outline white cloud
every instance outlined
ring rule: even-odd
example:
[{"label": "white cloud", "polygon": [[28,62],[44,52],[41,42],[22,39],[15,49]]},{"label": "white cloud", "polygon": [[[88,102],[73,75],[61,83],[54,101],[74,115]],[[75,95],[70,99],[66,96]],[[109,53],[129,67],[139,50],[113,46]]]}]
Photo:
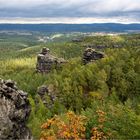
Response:
[{"label": "white cloud", "polygon": [[15,24],[13,23],[26,24],[32,24],[37,23],[35,24],[48,23],[61,23],[70,24],[68,23],[73,24],[89,23],[107,23],[111,22],[112,23],[122,23],[126,24],[133,23],[140,23],[140,20],[138,20],[131,18],[126,18],[128,17],[124,18],[120,17],[103,18],[99,17],[93,18],[92,17],[86,18],[77,18],[79,17],[67,18],[60,17],[58,18],[10,18],[0,19],[0,23],[8,23]]},{"label": "white cloud", "polygon": [[[51,5],[57,6],[55,5],[64,6],[68,6],[83,3],[83,1],[81,0],[0,0],[0,7],[11,8],[20,8],[18,7],[22,8],[31,7],[37,6],[44,5],[48,6]],[[85,1],[86,3],[86,0]]]},{"label": "white cloud", "polygon": [[0,0],[0,7],[7,8],[5,7],[9,8],[13,7],[14,8],[22,8],[38,6],[42,5],[51,6],[49,5],[53,6],[54,4],[54,6],[58,5],[62,7],[67,7],[76,6],[80,8],[79,6],[80,6],[84,7],[86,11],[93,11],[100,12],[105,11],[105,12],[117,10],[122,10],[126,11],[133,10],[140,10],[140,0]]},{"label": "white cloud", "polygon": [[140,0],[99,0],[97,1],[93,1],[89,3],[91,4],[87,4],[81,8],[81,11],[85,11],[91,13],[95,12],[96,13],[106,13],[118,11],[123,12],[136,11],[140,11]]}]

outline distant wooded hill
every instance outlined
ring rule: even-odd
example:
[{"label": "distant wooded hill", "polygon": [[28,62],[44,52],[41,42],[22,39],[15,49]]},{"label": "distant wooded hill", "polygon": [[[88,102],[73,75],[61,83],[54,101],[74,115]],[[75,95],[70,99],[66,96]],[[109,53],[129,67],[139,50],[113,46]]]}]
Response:
[{"label": "distant wooded hill", "polygon": [[105,23],[101,24],[95,23],[97,24],[0,24],[0,30],[23,30],[32,31],[49,32],[140,32],[140,24],[123,24],[109,23]]}]

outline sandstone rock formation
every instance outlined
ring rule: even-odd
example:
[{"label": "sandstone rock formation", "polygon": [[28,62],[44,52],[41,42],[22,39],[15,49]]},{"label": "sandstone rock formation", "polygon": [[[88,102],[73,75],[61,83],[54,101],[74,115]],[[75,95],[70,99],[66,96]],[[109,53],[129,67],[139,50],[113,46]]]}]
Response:
[{"label": "sandstone rock formation", "polygon": [[26,122],[29,116],[31,109],[29,102],[27,98],[27,93],[22,91],[23,90],[19,90],[14,82],[10,80],[6,80],[0,79],[0,140],[5,140],[24,139],[29,140],[27,139],[32,139],[29,129],[26,126]]},{"label": "sandstone rock formation", "polygon": [[[46,107],[51,108],[54,103],[54,102],[57,98],[57,97],[54,93],[56,92],[54,91],[55,89],[53,85],[46,86],[48,85],[43,85],[38,88],[37,92],[41,99],[43,103]],[[46,99],[47,97],[47,101]]]},{"label": "sandstone rock formation", "polygon": [[103,58],[104,58],[104,54],[102,52],[96,51],[95,50],[95,49],[90,48],[86,48],[86,49],[83,54],[83,63],[86,64],[95,60],[97,60]]},{"label": "sandstone rock formation", "polygon": [[41,53],[38,54],[37,59],[37,67],[36,65],[37,72],[46,73],[50,72],[53,68],[58,68],[62,65],[60,64],[67,62],[62,58],[58,58],[51,55],[50,56],[50,52],[48,48],[43,48],[41,52]]}]

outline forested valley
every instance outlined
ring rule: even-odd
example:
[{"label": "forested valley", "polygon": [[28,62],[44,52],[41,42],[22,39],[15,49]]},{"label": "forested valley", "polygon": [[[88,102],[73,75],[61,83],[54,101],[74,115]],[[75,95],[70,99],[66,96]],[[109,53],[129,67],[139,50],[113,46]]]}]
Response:
[{"label": "forested valley", "polygon": [[[23,35],[20,36],[0,35],[0,78],[5,79],[10,79],[16,82],[18,87],[22,90],[28,93],[29,102],[31,106],[31,110],[27,125],[35,139],[45,140],[70,139],[90,139],[94,140],[99,139],[140,139],[140,34],[129,34],[121,35],[105,35],[87,36],[77,37],[81,40],[68,39],[60,41],[40,42],[37,41],[36,37]],[[61,67],[52,69],[49,73],[41,73],[36,71],[37,55],[43,47],[49,48],[51,54],[57,57],[66,59],[66,62]],[[104,55],[103,59],[95,60],[86,64],[83,63],[83,54],[86,48],[91,48],[103,53]],[[46,92],[42,99],[38,92],[41,86],[46,86],[47,88]]]}]

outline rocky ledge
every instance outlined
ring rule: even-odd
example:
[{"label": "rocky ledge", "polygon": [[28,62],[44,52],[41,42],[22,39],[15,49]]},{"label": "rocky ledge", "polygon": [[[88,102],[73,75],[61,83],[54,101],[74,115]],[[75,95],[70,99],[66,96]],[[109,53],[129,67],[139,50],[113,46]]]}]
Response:
[{"label": "rocky ledge", "polygon": [[16,83],[10,80],[6,80],[0,79],[0,140],[6,140],[23,139],[27,139],[25,140],[32,139],[32,138],[31,134],[29,130],[26,126],[26,123],[30,113],[31,109],[29,102],[29,101],[27,98],[27,93],[22,91],[17,88]]}]

